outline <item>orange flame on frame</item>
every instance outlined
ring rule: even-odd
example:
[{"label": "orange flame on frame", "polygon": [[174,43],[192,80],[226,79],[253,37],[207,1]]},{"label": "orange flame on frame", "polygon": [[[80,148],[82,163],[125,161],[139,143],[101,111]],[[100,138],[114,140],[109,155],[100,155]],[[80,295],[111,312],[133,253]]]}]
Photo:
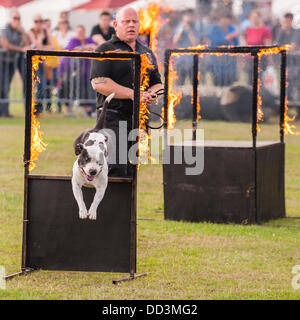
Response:
[{"label": "orange flame on frame", "polygon": [[[151,156],[149,148],[149,143],[152,135],[146,133],[147,127],[146,129],[146,124],[149,118],[149,114],[150,112],[146,103],[144,103],[141,98],[140,104],[139,117],[139,158],[147,156],[148,159],[152,161],[153,160]],[[147,90],[149,86],[150,79],[148,73],[150,70],[154,69],[155,66],[151,63],[149,57],[145,54],[141,54],[141,79],[140,90],[141,94]],[[139,164],[138,167],[139,169]]]},{"label": "orange flame on frame", "polygon": [[[284,135],[288,134],[295,135],[300,135],[300,132],[295,132],[296,127],[294,124],[290,124],[291,121],[292,123],[295,119],[295,116],[291,118],[291,117],[288,116],[288,98],[286,94],[284,109],[284,123],[283,125]],[[286,88],[287,88],[289,84],[287,81],[286,84]],[[287,72],[288,74],[288,71]]]},{"label": "orange flame on frame", "polygon": [[[174,81],[179,78],[178,77],[177,73],[174,69],[173,60],[173,55],[171,55],[170,59],[169,70],[169,74],[168,79],[169,83],[168,96],[168,129],[173,129],[176,121],[176,118],[174,110],[175,106],[179,104],[181,100],[182,96],[182,93],[178,92],[175,91],[174,86]],[[164,110],[161,111],[164,112]]]},{"label": "orange flame on frame", "polygon": [[35,161],[37,160],[40,153],[41,152],[45,150],[47,144],[43,142],[43,133],[40,129],[40,123],[37,119],[34,113],[36,104],[34,96],[34,82],[37,81],[39,82],[40,80],[36,74],[38,70],[40,64],[45,58],[46,57],[38,56],[33,56],[32,59],[32,90],[31,113],[31,142],[30,157],[28,170],[31,171],[36,167]]}]

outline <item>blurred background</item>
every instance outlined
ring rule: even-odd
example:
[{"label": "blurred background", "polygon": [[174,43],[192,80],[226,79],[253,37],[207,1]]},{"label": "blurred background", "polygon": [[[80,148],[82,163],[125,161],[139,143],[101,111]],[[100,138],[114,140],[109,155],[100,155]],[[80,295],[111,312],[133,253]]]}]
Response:
[{"label": "blurred background", "polygon": [[[288,87],[289,113],[297,119],[300,102],[300,4],[298,0],[193,0],[179,1],[81,0],[0,0],[1,27],[0,72],[0,117],[18,116],[24,112],[25,57],[27,49],[54,50],[75,50],[92,51],[103,42],[109,40],[114,32],[112,24],[116,11],[123,6],[129,5],[138,10],[141,24],[139,41],[153,50],[158,59],[158,63],[162,76],[165,49],[184,48],[205,45],[213,47],[222,46],[234,46],[290,45],[291,49],[288,56]],[[201,56],[199,63],[199,92],[202,118],[208,120],[216,120],[248,122],[250,118],[252,83],[252,59],[248,56],[233,56],[225,55],[220,57],[210,56]],[[47,58],[40,66],[37,74],[41,81],[35,85],[35,96],[37,103],[35,112],[37,116],[53,113],[60,114],[64,117],[95,117],[95,94],[91,88],[89,81],[90,62],[79,59]],[[260,78],[262,85],[260,91],[265,122],[278,114],[279,106],[279,58],[275,55],[261,58]],[[192,110],[192,57],[187,55],[172,59],[175,72],[174,91],[181,92],[182,97],[175,110],[177,119],[191,118]]]}]

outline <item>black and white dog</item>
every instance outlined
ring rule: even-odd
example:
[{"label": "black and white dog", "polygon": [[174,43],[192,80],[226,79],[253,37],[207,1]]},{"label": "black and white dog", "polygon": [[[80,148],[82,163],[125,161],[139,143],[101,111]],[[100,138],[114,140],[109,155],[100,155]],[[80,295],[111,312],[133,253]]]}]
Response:
[{"label": "black and white dog", "polygon": [[[109,136],[104,129],[107,107],[114,95],[114,93],[106,98],[100,115],[94,128],[83,132],[78,136],[74,142],[74,149],[75,153],[78,157],[73,166],[72,185],[73,193],[79,208],[79,218],[84,219],[88,218],[95,221],[97,217],[97,209],[104,196],[108,182],[108,164],[109,142]],[[82,186],[89,187],[94,187],[96,191],[94,198],[89,210],[87,210],[83,197]]]}]

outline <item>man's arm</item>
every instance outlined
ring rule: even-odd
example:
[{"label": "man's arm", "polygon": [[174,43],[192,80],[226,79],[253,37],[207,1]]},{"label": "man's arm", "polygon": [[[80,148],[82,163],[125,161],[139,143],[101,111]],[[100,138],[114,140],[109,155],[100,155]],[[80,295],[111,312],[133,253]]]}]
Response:
[{"label": "man's arm", "polygon": [[110,95],[111,93],[115,93],[115,99],[128,99],[133,100],[134,98],[134,92],[132,89],[122,86],[118,84],[110,78],[106,77],[98,77],[92,79],[91,82],[93,89],[101,94],[105,95],[106,96]]},{"label": "man's arm", "polygon": [[[120,85],[111,79],[107,77],[96,77],[98,78],[93,78],[91,81],[92,86],[94,90],[106,96],[110,95],[111,93],[115,93],[115,99],[129,99],[133,101],[134,99],[134,90]],[[145,92],[141,93],[141,100],[149,105],[153,103],[156,99],[157,98],[152,95],[154,95],[156,91],[162,88],[162,84],[155,84]]]},{"label": "man's arm", "polygon": [[24,51],[23,47],[19,46],[16,46],[10,43],[6,37],[2,37],[1,40],[2,46],[3,48],[11,51],[22,52]]}]

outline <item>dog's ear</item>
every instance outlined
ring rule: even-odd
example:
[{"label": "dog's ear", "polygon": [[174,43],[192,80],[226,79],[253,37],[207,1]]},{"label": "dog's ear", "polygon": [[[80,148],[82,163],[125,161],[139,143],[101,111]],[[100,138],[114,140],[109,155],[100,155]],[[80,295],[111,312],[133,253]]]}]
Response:
[{"label": "dog's ear", "polygon": [[77,156],[81,153],[84,148],[84,145],[81,143],[77,143],[75,146],[75,155],[77,155]]}]

